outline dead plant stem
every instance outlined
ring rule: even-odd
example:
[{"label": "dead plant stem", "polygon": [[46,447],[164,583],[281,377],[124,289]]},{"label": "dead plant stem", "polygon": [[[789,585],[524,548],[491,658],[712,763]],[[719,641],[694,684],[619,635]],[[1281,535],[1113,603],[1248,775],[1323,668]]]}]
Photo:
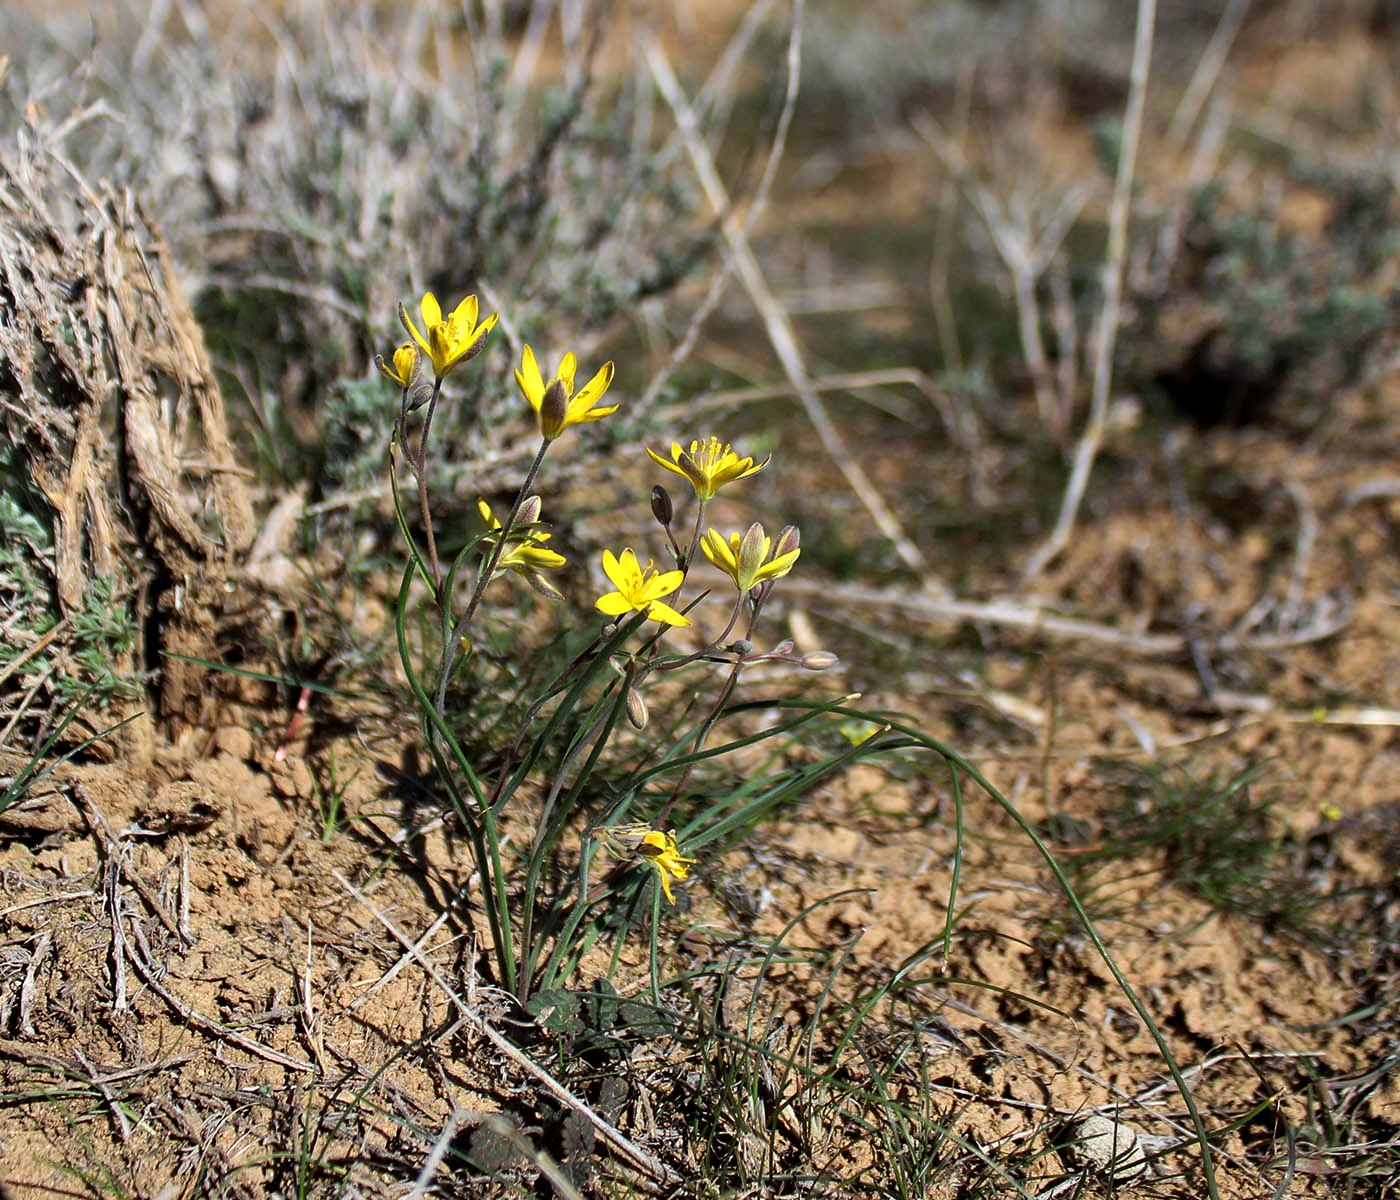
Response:
[{"label": "dead plant stem", "polygon": [[627,1138],[623,1133],[571,1092],[506,1038],[477,1010],[465,1002],[432,962],[425,957],[415,943],[384,914],[369,903],[366,897],[337,871],[334,876],[348,894],[358,901],[418,963],[454,1005],[465,1022],[482,1034],[497,1050],[569,1108],[587,1120],[608,1143],[629,1161],[655,1179],[672,1186],[683,1182],[675,1172]]},{"label": "dead plant stem", "polygon": [[[646,43],[645,56],[659,90],[671,109],[688,151],[697,179],[718,219],[736,270],[759,313],[769,339],[823,447],[872,518],[879,533],[888,538],[905,564],[928,582],[926,560],[906,534],[872,482],[847,447],[812,385],[790,318],[771,291],[703,137],[696,113],[685,95],[662,47],[654,38]],[[800,56],[800,39],[793,37],[789,56]]]},{"label": "dead plant stem", "polygon": [[1150,67],[1157,0],[1138,0],[1130,83],[1119,150],[1118,165],[1109,215],[1108,241],[1102,279],[1103,299],[1093,343],[1094,353],[1090,410],[1084,430],[1074,452],[1070,476],[1051,535],[1031,557],[1022,576],[1023,587],[1035,580],[1068,545],[1107,424],[1114,352],[1120,315],[1136,160],[1141,136]]}]

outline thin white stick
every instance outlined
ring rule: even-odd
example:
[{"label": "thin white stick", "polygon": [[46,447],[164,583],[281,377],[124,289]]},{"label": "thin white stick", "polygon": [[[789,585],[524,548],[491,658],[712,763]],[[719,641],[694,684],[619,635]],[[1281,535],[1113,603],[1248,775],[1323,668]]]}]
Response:
[{"label": "thin white stick", "polygon": [[1046,542],[1033,554],[1023,573],[1022,584],[1032,581],[1067,546],[1107,424],[1113,356],[1119,324],[1124,268],[1128,247],[1128,227],[1136,159],[1141,136],[1155,24],[1156,0],[1139,0],[1128,100],[1126,105],[1119,161],[1109,216],[1108,242],[1103,274],[1104,297],[1094,341],[1095,352],[1090,411],[1086,427],[1076,447],[1070,477],[1055,526]]},{"label": "thin white stick", "polygon": [[[895,588],[873,588],[787,578],[783,584],[783,596],[822,602],[822,615],[836,614],[847,607],[873,608],[885,614],[895,613],[936,624],[976,623],[1029,631],[1065,640],[1092,642],[1130,654],[1152,657],[1178,656],[1190,647],[1185,633],[1139,633],[1089,620],[1059,615],[1046,608],[1013,600],[970,601]],[[1292,631],[1251,637],[1248,630],[1230,630],[1211,640],[1211,647],[1223,651],[1251,650],[1264,652],[1277,651],[1330,638],[1345,628],[1352,614],[1350,609],[1340,606],[1334,611],[1319,613],[1311,622]]]},{"label": "thin white stick", "polygon": [[437,968],[389,918],[373,906],[363,894],[339,872],[335,872],[336,881],[383,926],[418,963],[452,1003],[462,1018],[491,1042],[496,1049],[568,1107],[589,1121],[603,1138],[631,1162],[654,1178],[671,1185],[683,1182],[673,1170],[638,1146],[619,1130],[572,1093],[507,1039],[478,1011],[467,1004]]},{"label": "thin white stick", "polygon": [[[784,100],[763,173],[749,205],[743,229],[746,239],[766,209],[786,142],[797,98],[800,73],[800,56],[794,52],[800,33],[800,24],[795,19],[789,43],[788,74]],[[716,269],[703,299],[691,317],[686,330],[664,365],[649,382],[638,402],[644,411],[649,409],[662,388],[678,368],[688,360],[706,323],[721,300],[733,268],[733,259],[721,261]],[[754,6],[766,10],[770,5]]]},{"label": "thin white stick", "polygon": [[[889,539],[905,564],[927,579],[927,565],[922,555],[905,534],[893,514],[844,443],[813,387],[788,316],[773,296],[733,207],[702,134],[694,111],[686,97],[661,46],[654,39],[647,42],[644,53],[659,90],[671,108],[702,189],[718,218],[737,272],[763,320],[768,337],[824,448],[858,498],[869,512],[879,532]],[[797,37],[793,37],[793,53],[800,52]]]},{"label": "thin white stick", "polygon": [[1251,0],[1229,0],[1208,45],[1199,58],[1190,80],[1169,123],[1166,136],[1170,145],[1181,146],[1217,83],[1235,39],[1248,13]]}]

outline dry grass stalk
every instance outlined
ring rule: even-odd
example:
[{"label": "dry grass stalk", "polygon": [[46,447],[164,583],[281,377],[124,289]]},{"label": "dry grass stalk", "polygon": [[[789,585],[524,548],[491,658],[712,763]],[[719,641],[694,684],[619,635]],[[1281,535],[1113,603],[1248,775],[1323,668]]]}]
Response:
[{"label": "dry grass stalk", "polygon": [[[791,321],[770,290],[700,130],[699,121],[660,45],[653,40],[647,44],[646,57],[658,87],[672,110],[683,137],[702,190],[721,223],[721,229],[738,274],[761,317],[767,335],[823,446],[856,496],[866,508],[880,533],[890,539],[901,559],[914,571],[926,577],[927,563],[845,443],[813,387]],[[799,42],[794,34],[791,54],[798,53]]]},{"label": "dry grass stalk", "polygon": [[1139,0],[1128,99],[1126,105],[1117,174],[1109,213],[1108,241],[1103,272],[1103,299],[1093,340],[1093,365],[1089,416],[1073,455],[1070,477],[1055,524],[1048,538],[1032,555],[1023,573],[1023,582],[1033,581],[1068,545],[1101,443],[1108,425],[1110,390],[1128,247],[1128,226],[1138,150],[1142,129],[1156,15],[1156,0]]}]

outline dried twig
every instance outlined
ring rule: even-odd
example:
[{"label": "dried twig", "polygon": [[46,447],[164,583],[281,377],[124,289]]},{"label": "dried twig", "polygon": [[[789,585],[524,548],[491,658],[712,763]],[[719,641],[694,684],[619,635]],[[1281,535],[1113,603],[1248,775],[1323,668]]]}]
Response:
[{"label": "dried twig", "polygon": [[[114,1008],[126,1008],[126,965],[130,964],[146,986],[191,1025],[268,1060],[293,1070],[312,1071],[316,1069],[311,1063],[285,1055],[235,1031],[227,1029],[182,1001],[161,983],[157,970],[147,957],[130,951],[121,917],[124,900],[120,887],[121,874],[120,866],[125,854],[124,849],[112,850],[119,842],[104,814],[98,809],[81,783],[75,783],[73,788],[92,829],[102,843],[102,850],[108,861],[108,879],[105,891],[112,922],[112,952],[114,976]],[[144,948],[144,935],[137,939]]]},{"label": "dried twig", "polygon": [[1218,81],[1231,48],[1249,10],[1251,0],[1230,0],[1219,20],[1209,43],[1198,59],[1191,78],[1167,127],[1167,139],[1170,144],[1178,146],[1183,143]]},{"label": "dried twig", "polygon": [[33,1001],[38,973],[52,950],[52,932],[46,929],[40,936],[37,943],[31,952],[20,988],[18,1003],[17,1026],[21,1033],[29,1037],[36,1037],[36,1032],[33,1023]]},{"label": "dried twig", "polygon": [[294,1071],[313,1072],[318,1069],[310,1062],[287,1055],[266,1046],[249,1037],[221,1025],[192,1007],[175,995],[158,980],[153,969],[138,956],[132,956],[131,961],[144,984],[184,1020],[194,1027],[268,1061]]},{"label": "dried twig", "polygon": [[[785,147],[798,92],[799,64],[793,56],[800,32],[800,23],[795,20],[790,37],[787,80],[783,105],[759,183],[750,201],[743,227],[744,236],[748,238],[767,205]],[[639,401],[640,408],[648,409],[673,373],[689,359],[705,325],[722,297],[733,269],[733,257],[722,260],[716,268],[706,293],[668,359],[648,383]],[[772,0],[754,4],[701,93],[702,101],[716,78],[724,78],[739,62],[738,50],[757,34],[761,21],[772,6]]]},{"label": "dried twig", "polygon": [[[938,414],[950,438],[973,451],[978,443],[975,422],[932,377],[914,368],[891,368],[887,369],[829,375],[809,380],[813,392],[853,392],[868,388],[886,388],[901,385],[912,386],[921,393]],[[690,414],[713,411],[767,400],[792,397],[794,393],[790,383],[726,389],[710,392],[663,411]]]},{"label": "dried twig", "polygon": [[87,1081],[99,1092],[113,1116],[122,1144],[129,1142],[132,1131],[131,1123],[118,1099],[112,1091],[107,1080],[101,1077],[88,1060],[80,1048],[75,1046],[73,1050],[75,1061],[80,1064],[86,1073]]},{"label": "dried twig", "polygon": [[[655,82],[672,111],[684,139],[699,183],[718,218],[736,270],[764,323],[768,337],[824,449],[875,522],[878,531],[890,540],[901,559],[913,570],[926,577],[927,564],[846,445],[814,389],[787,313],[773,296],[736,214],[702,133],[694,109],[688,101],[660,44],[651,39],[644,49]],[[799,52],[799,42],[794,38],[791,54]]]},{"label": "dried twig", "polygon": [[[1178,657],[1190,648],[1185,633],[1139,633],[1088,620],[1058,615],[1046,608],[1012,599],[977,602],[895,588],[881,589],[789,578],[784,581],[783,593],[787,597],[823,601],[823,610],[834,614],[847,606],[871,608],[937,624],[979,623],[1035,633],[1072,641],[1085,641],[1130,654],[1148,657]],[[1346,626],[1352,611],[1340,604],[1335,611],[1320,609],[1310,622],[1282,633],[1248,636],[1230,630],[1211,641],[1213,648],[1228,651],[1275,651],[1329,638]]]},{"label": "dried twig", "polygon": [[1299,526],[1294,561],[1284,601],[1285,614],[1293,614],[1303,610],[1305,584],[1320,531],[1320,524],[1316,510],[1304,486],[1296,479],[1289,478],[1283,481],[1283,486],[1297,509]]},{"label": "dried twig", "polygon": [[1051,367],[1041,332],[1043,320],[1035,291],[1088,198],[1089,189],[1082,184],[1065,193],[1037,230],[1030,204],[1019,194],[1005,204],[972,177],[959,145],[945,135],[927,113],[918,113],[912,121],[915,129],[934,151],[952,176],[957,180],[991,236],[998,255],[1011,278],[1022,351],[1031,380],[1041,422],[1057,439],[1064,436],[1072,411],[1073,393],[1059,391],[1057,373]]},{"label": "dried twig", "polygon": [[681,1177],[635,1143],[510,1042],[477,1010],[468,1005],[439,970],[417,947],[413,941],[367,899],[352,883],[336,872],[335,877],[344,889],[407,950],[453,1004],[461,1017],[520,1069],[545,1088],[559,1101],[589,1122],[612,1147],[651,1177],[669,1185],[682,1183]]},{"label": "dried twig", "polygon": [[1156,13],[1156,0],[1139,0],[1128,98],[1125,112],[1116,179],[1109,214],[1106,258],[1103,273],[1103,300],[1094,337],[1094,355],[1089,417],[1073,456],[1070,476],[1054,528],[1045,543],[1033,554],[1023,573],[1023,583],[1033,580],[1067,547],[1107,425],[1114,350],[1118,330],[1124,270],[1128,247],[1128,227],[1137,153],[1142,129]]}]

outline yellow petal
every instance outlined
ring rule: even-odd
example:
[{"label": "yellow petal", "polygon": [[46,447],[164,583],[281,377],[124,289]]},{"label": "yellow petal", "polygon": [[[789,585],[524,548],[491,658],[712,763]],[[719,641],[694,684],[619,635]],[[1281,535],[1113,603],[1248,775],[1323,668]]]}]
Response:
[{"label": "yellow petal", "polygon": [[684,580],[684,572],[679,569],[656,575],[648,589],[653,596],[660,596],[669,594],[681,586]]},{"label": "yellow petal", "polygon": [[710,562],[719,569],[731,574],[737,566],[737,562],[728,540],[716,530],[712,528],[706,532],[701,544],[702,551]]},{"label": "yellow petal", "polygon": [[469,295],[460,302],[453,312],[450,319],[454,331],[463,337],[468,337],[475,326],[478,313],[478,301],[476,295]]},{"label": "yellow petal", "polygon": [[566,395],[572,396],[574,388],[576,369],[576,355],[572,352],[567,352],[561,361],[556,377],[564,384]]},{"label": "yellow petal", "polygon": [[632,606],[621,592],[612,592],[599,597],[595,603],[598,610],[609,616],[620,616],[632,610]]},{"label": "yellow petal", "polygon": [[599,408],[585,408],[580,412],[576,408],[577,401],[571,401],[566,425],[597,422],[617,411],[619,406],[615,405]]},{"label": "yellow petal", "polygon": [[521,367],[514,373],[523,394],[534,409],[538,411],[542,400],[545,388],[539,367],[531,347],[527,344],[523,347]]},{"label": "yellow petal", "polygon": [[424,323],[429,332],[442,321],[441,307],[433,292],[429,291],[423,295],[420,305],[420,309]]},{"label": "yellow petal", "polygon": [[670,625],[680,627],[687,627],[691,625],[690,619],[659,600],[653,600],[647,608],[647,618]]},{"label": "yellow petal", "polygon": [[684,476],[684,473],[674,461],[665,458],[649,448],[645,448],[648,456],[658,465],[674,473]]},{"label": "yellow petal", "polygon": [[[622,567],[617,557],[611,550],[605,549],[602,556],[602,564],[605,575],[619,590],[625,586],[625,580],[622,573]],[[624,554],[631,552],[626,550]]]},{"label": "yellow petal", "polygon": [[604,364],[578,393],[571,408],[575,406],[585,409],[600,399],[609,387],[615,372],[614,363],[610,361]]},{"label": "yellow petal", "polygon": [[399,314],[401,322],[406,330],[417,344],[424,354],[431,358],[431,349],[423,334],[419,330],[409,314],[405,305],[400,301],[399,308]]}]

